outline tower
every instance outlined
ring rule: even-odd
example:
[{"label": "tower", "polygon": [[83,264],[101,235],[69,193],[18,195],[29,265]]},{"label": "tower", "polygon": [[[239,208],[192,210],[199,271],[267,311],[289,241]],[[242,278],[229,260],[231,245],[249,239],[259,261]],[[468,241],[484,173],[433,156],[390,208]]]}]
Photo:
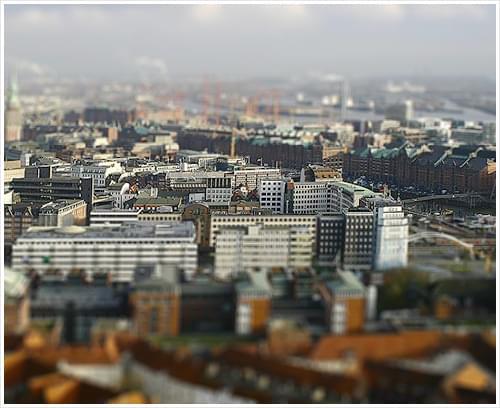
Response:
[{"label": "tower", "polygon": [[22,114],[21,105],[19,100],[18,93],[17,81],[15,77],[11,81],[10,89],[7,95],[6,101],[5,114],[5,124],[4,133],[5,141],[8,142],[18,141],[21,140],[22,126]]}]

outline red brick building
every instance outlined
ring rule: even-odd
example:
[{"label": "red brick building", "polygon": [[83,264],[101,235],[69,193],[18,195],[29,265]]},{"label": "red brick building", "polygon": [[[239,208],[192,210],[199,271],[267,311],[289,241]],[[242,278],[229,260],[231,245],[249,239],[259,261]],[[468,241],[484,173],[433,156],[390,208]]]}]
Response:
[{"label": "red brick building", "polygon": [[348,179],[355,179],[362,176],[367,177],[370,181],[394,184],[401,186],[413,186],[424,189],[438,191],[445,190],[458,193],[474,192],[490,194],[495,184],[495,176],[496,170],[495,151],[488,150],[481,146],[466,145],[454,148],[443,146],[432,146],[424,145],[416,147],[407,142],[394,144],[379,149],[369,148],[354,150],[344,156],[343,167],[343,178]]}]

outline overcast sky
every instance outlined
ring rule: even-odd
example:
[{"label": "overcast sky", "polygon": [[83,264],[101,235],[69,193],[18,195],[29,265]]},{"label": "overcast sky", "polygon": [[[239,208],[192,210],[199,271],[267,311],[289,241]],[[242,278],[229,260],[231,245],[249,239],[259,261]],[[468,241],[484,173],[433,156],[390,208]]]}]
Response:
[{"label": "overcast sky", "polygon": [[168,5],[5,5],[5,54],[8,73],[14,70],[24,73],[50,72],[59,76],[132,79],[145,72],[162,77],[211,74],[221,77],[288,77],[312,72],[335,73],[349,77],[436,75],[495,77],[495,5],[385,5],[379,6],[349,5],[296,5],[292,6],[262,5],[200,5],[196,6]]}]

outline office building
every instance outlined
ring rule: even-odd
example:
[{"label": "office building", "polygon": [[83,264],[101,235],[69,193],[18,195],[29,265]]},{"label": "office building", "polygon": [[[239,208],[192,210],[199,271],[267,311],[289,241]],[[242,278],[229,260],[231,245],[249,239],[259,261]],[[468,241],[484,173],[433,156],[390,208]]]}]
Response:
[{"label": "office building", "polygon": [[86,217],[88,220],[92,208],[93,198],[92,178],[85,178],[81,179],[68,177],[51,177],[47,178],[41,177],[26,177],[13,179],[11,184],[14,192],[19,194],[22,203],[33,204],[43,204],[61,199],[72,200],[79,199],[83,200],[87,204],[86,213]]},{"label": "office building", "polygon": [[241,185],[246,187],[248,191],[252,191],[258,188],[259,184],[262,179],[276,179],[281,177],[281,169],[275,168],[253,166],[239,169],[235,169],[233,172],[234,182],[233,186],[237,187]]},{"label": "office building", "polygon": [[373,237],[374,231],[373,212],[369,209],[360,207],[348,209],[345,213],[345,241],[343,255],[343,266],[344,270],[357,271],[371,270],[373,263]]},{"label": "office building", "polygon": [[94,192],[99,193],[104,192],[106,185],[106,179],[112,174],[121,174],[123,170],[119,162],[85,162],[84,163],[71,166],[71,176],[77,178],[91,178],[93,181]]},{"label": "office building", "polygon": [[38,220],[38,226],[47,227],[64,227],[72,225],[79,225],[81,226],[86,225],[87,204],[82,200],[56,200],[56,201],[45,204],[40,208]]},{"label": "office building", "polygon": [[241,272],[248,271],[254,268],[270,269],[275,267],[296,268],[305,268],[311,266],[312,258],[312,238],[308,229],[303,227],[273,227],[259,224],[245,227],[224,228],[219,231],[215,248],[215,275],[220,278],[227,279]]},{"label": "office building", "polygon": [[136,221],[140,218],[137,217],[142,213],[143,209],[130,209],[126,210],[118,208],[113,208],[111,209],[95,209],[91,211],[90,218],[90,225],[93,226],[108,224],[106,225],[119,225],[128,222],[132,221]]},{"label": "office building", "polygon": [[293,214],[316,214],[320,212],[327,212],[329,208],[329,184],[322,182],[298,182],[293,184]]},{"label": "office building", "polygon": [[463,127],[455,128],[451,129],[451,138],[453,141],[460,142],[468,144],[476,143],[484,141],[486,136],[486,132],[482,126],[469,126],[467,127]]},{"label": "office building", "polygon": [[408,219],[405,215],[402,206],[393,204],[388,206],[379,206],[375,208],[374,220],[375,224],[375,241],[374,268],[377,270],[384,270],[396,268],[403,268],[407,266],[408,258],[408,242],[409,226]]},{"label": "office building", "polygon": [[229,227],[245,227],[260,224],[264,226],[275,227],[304,227],[308,232],[314,246],[314,242],[316,233],[316,216],[312,215],[295,215],[291,214],[285,215],[268,215],[224,214],[218,214],[212,213],[210,220],[210,240],[209,244],[212,249],[215,245],[218,234],[222,229]]},{"label": "office building", "polygon": [[343,213],[326,213],[317,215],[316,234],[316,254],[319,261],[324,262],[334,262],[337,257],[341,255],[344,246],[345,234],[345,217]]},{"label": "office building", "polygon": [[282,179],[261,179],[259,186],[259,197],[260,207],[263,209],[267,209],[271,210],[273,214],[285,214],[286,211],[285,208],[288,207],[285,202],[285,197],[287,184],[286,180]]},{"label": "office building", "polygon": [[109,274],[112,280],[127,282],[131,280],[136,266],[147,263],[168,264],[176,264],[182,271],[186,278],[191,278],[197,269],[197,247],[194,226],[190,222],[171,224],[153,224],[137,222],[131,222],[116,226],[94,226],[86,227],[72,226],[64,228],[33,228],[18,239],[13,248],[13,260],[12,265],[14,270],[24,272],[35,271],[42,274],[50,274],[58,276],[66,276],[75,271],[81,271],[89,276],[96,274]]},{"label": "office building", "polygon": [[33,165],[25,167],[25,173],[24,178],[51,178],[55,176],[55,172],[56,164],[39,164],[37,165]]},{"label": "office building", "polygon": [[380,193],[376,193],[366,188],[351,183],[340,181],[335,181],[330,183],[329,184],[330,194],[328,211],[337,213],[344,212],[350,208],[357,207],[360,205],[360,200],[367,197],[380,196]]},{"label": "office building", "polygon": [[182,220],[182,212],[168,212],[158,211],[154,209],[150,209],[148,210],[143,210],[139,212],[137,217],[138,221],[145,222],[150,222],[155,223],[164,222],[177,223]]},{"label": "office building", "polygon": [[339,213],[353,207],[358,207],[362,198],[365,197],[377,196],[379,194],[358,185],[341,181],[326,181],[322,182],[299,182],[293,183],[292,195],[293,199],[292,210],[294,214],[314,214],[330,212]]},{"label": "office building", "polygon": [[233,188],[232,187],[232,183],[233,181],[231,177],[223,176],[219,177],[208,177],[206,181],[206,190],[205,197],[206,201],[213,202],[230,202],[231,200]]}]

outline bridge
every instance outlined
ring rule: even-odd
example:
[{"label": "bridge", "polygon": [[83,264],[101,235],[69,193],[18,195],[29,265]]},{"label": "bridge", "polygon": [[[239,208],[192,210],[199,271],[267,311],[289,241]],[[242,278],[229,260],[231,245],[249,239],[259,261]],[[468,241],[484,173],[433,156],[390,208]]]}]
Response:
[{"label": "bridge", "polygon": [[402,200],[403,205],[409,205],[421,202],[441,200],[450,199],[465,199],[463,198],[484,200],[483,196],[477,193],[464,193],[460,194],[450,194],[432,195],[414,198],[412,199]]},{"label": "bridge", "polygon": [[450,241],[468,250],[471,254],[473,253],[474,245],[468,242],[461,240],[454,236],[449,234],[437,232],[429,232],[425,231],[427,232],[422,232],[410,235],[408,239],[408,243],[415,242],[419,240],[428,239],[442,239]]}]

